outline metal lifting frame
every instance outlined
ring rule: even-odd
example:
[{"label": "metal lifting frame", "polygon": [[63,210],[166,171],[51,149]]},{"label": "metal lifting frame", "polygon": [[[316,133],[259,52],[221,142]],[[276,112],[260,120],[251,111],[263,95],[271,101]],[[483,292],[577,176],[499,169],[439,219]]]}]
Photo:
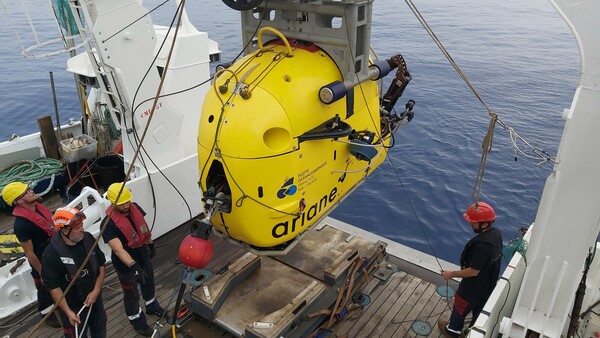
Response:
[{"label": "metal lifting frame", "polygon": [[[251,11],[243,11],[241,17],[243,42],[244,46],[251,40],[259,25],[272,27],[278,30],[289,39],[295,39],[314,43],[331,56],[338,66],[345,80],[351,80],[357,76],[367,76],[370,45],[370,34],[372,18],[372,6],[373,0],[343,0],[339,1],[309,0],[301,3],[291,0],[269,0],[261,3],[258,7]],[[256,44],[249,43],[246,54],[256,49]],[[273,33],[265,32],[268,38],[278,38]]]}]

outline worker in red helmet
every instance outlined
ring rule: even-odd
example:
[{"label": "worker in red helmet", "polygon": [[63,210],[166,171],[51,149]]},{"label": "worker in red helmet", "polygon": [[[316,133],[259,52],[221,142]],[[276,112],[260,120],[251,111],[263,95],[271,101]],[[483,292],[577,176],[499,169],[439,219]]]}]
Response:
[{"label": "worker in red helmet", "polygon": [[493,290],[499,277],[502,253],[502,236],[499,230],[492,226],[496,218],[496,213],[490,205],[484,202],[478,202],[470,205],[462,217],[469,223],[476,234],[465,246],[461,254],[460,263],[461,269],[456,271],[442,270],[441,273],[444,279],[462,278],[457,291],[451,316],[449,320],[440,318],[437,325],[443,335],[449,337],[459,337],[462,333],[466,316],[472,312],[473,316],[469,328],[474,324]]},{"label": "worker in red helmet", "polygon": [[[87,337],[88,330],[92,338],[105,338],[107,333],[106,326],[106,316],[101,293],[105,275],[105,257],[98,245],[92,250],[95,240],[92,234],[84,230],[85,214],[73,207],[64,207],[56,210],[53,217],[56,231],[42,257],[42,278],[61,310],[64,336],[68,338],[74,338]],[[92,252],[89,259],[78,275],[77,272],[90,251]],[[65,296],[64,292],[73,279],[75,279],[73,286]]]}]

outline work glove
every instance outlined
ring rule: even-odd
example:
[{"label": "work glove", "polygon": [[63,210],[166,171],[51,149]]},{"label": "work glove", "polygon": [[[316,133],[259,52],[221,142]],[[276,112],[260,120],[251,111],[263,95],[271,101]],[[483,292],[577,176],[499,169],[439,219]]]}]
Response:
[{"label": "work glove", "polygon": [[132,275],[132,279],[133,281],[141,284],[145,284],[146,278],[146,274],[144,270],[142,268],[137,262],[134,262],[130,267],[130,268]]},{"label": "work glove", "polygon": [[153,259],[155,257],[156,253],[156,251],[154,243],[149,243],[148,246],[149,251],[149,255],[150,259]]}]

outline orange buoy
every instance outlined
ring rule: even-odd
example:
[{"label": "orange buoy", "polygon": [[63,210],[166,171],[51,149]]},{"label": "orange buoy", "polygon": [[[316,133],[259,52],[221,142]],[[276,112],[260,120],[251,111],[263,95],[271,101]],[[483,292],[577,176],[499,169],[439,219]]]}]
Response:
[{"label": "orange buoy", "polygon": [[185,237],[180,246],[178,256],[180,261],[185,265],[192,268],[199,269],[204,268],[211,260],[213,256],[213,241],[194,236],[190,234]]}]

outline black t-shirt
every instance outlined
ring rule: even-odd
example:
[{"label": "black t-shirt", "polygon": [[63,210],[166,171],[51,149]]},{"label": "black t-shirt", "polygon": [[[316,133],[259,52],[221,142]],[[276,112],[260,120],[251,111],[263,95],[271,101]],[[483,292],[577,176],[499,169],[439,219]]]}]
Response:
[{"label": "black t-shirt", "polygon": [[502,237],[500,231],[495,228],[490,228],[489,230],[479,234],[473,238],[466,244],[461,257],[461,268],[466,268],[470,267],[479,271],[478,276],[467,278],[463,278],[460,284],[457,292],[468,301],[487,299],[495,286],[499,276],[502,253]]},{"label": "black t-shirt", "polygon": [[[45,251],[42,258],[42,278],[45,286],[49,289],[61,288],[64,292],[70,281],[70,276],[57,251],[51,244]],[[85,268],[81,272],[80,277],[69,292],[66,297],[67,302],[72,309],[78,308],[93,289],[95,282],[94,274],[89,260]],[[67,246],[78,269],[87,255],[83,242],[81,241],[72,246]],[[99,266],[103,266],[106,261],[103,253],[97,245],[90,259],[97,258]]]},{"label": "black t-shirt", "polygon": [[[124,248],[129,254],[133,260],[139,263],[149,259],[149,252],[146,244],[138,248],[131,248],[127,245],[128,241],[112,219],[108,219],[107,225],[102,237],[105,243],[107,243],[114,238],[118,238],[121,242]],[[124,264],[113,251],[111,254],[112,263],[115,269],[122,273],[129,271],[129,267]],[[135,204],[139,209],[141,213],[145,216],[146,214],[142,208]],[[129,221],[133,226],[133,221],[131,216],[127,216]]]},{"label": "black t-shirt", "polygon": [[[33,246],[33,250],[35,254],[41,262],[43,252],[49,244],[50,238],[46,232],[40,228],[34,223],[27,219],[22,217],[15,217],[14,224],[14,233],[17,237],[20,242],[25,242],[31,240]],[[32,274],[36,277],[40,277],[36,270],[32,268]]]}]

